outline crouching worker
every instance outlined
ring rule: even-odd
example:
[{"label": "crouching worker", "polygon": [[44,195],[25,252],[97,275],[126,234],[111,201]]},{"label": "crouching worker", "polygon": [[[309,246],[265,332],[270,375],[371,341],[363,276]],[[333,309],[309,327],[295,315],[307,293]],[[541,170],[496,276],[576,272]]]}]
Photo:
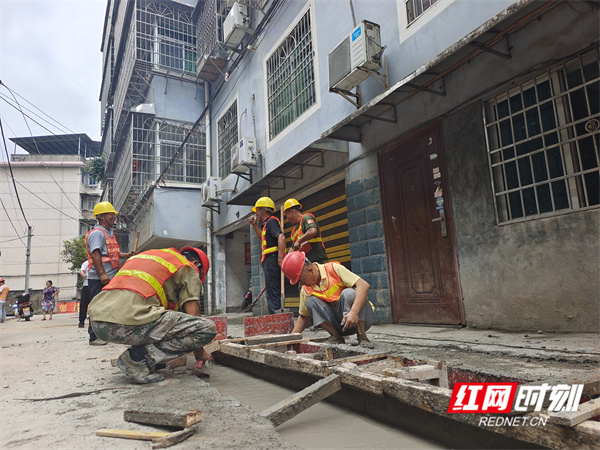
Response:
[{"label": "crouching worker", "polygon": [[204,359],[203,346],[211,341],[216,335],[216,327],[212,321],[200,317],[199,297],[210,262],[203,251],[190,247],[183,247],[180,252],[172,248],[144,251],[128,259],[115,276],[92,301],[88,309],[92,329],[99,338],[108,342],[130,345],[128,349],[121,354],[116,363],[117,367],[138,383],[142,384],[163,381],[164,374],[156,372],[157,366],[194,351],[198,360]]},{"label": "crouching worker", "polygon": [[372,304],[366,300],[370,286],[367,282],[337,262],[329,262],[324,264],[312,263],[305,256],[303,251],[290,252],[283,260],[282,270],[293,285],[299,282],[302,286],[300,297],[299,316],[291,333],[301,333],[310,323],[311,315],[314,326],[320,326],[331,335],[326,342],[331,343],[345,343],[344,336],[357,334],[358,345],[368,348],[374,347],[365,332],[370,328],[374,321],[374,314]]}]

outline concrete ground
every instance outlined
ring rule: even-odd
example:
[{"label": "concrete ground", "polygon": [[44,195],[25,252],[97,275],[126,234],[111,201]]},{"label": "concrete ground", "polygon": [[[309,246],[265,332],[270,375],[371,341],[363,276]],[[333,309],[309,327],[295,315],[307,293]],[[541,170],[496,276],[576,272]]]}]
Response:
[{"label": "concrete ground", "polygon": [[150,442],[96,436],[95,432],[102,428],[143,431],[174,431],[123,421],[124,410],[161,407],[186,410],[193,409],[203,412],[203,420],[199,433],[180,444],[176,448],[253,449],[296,448],[283,441],[270,422],[233,398],[225,396],[206,382],[192,375],[184,367],[167,374],[167,381],[146,385],[132,384],[118,368],[111,367],[110,360],[118,357],[125,347],[121,345],[88,346],[86,330],[77,328],[78,320],[75,314],[59,314],[51,321],[41,321],[41,316],[35,316],[31,322],[20,321],[10,318],[0,326],[1,397],[0,418],[0,448],[43,449],[72,449],[103,450],[107,448],[132,449],[151,449]]},{"label": "concrete ground", "polygon": [[[38,315],[31,322],[17,321],[12,317],[0,326],[0,356],[2,385],[0,415],[0,448],[72,448],[103,449],[107,447],[130,449],[148,449],[152,446],[147,442],[95,436],[96,430],[105,428],[156,432],[156,427],[124,422],[123,410],[156,407],[201,410],[205,417],[199,433],[181,444],[177,448],[250,448],[257,449],[294,448],[282,440],[270,423],[239,401],[223,395],[207,383],[182,368],[169,373],[165,382],[148,385],[134,385],[109,362],[124,350],[124,346],[111,344],[98,347],[88,346],[86,330],[77,328],[76,314],[54,315],[54,320],[42,322]],[[432,359],[445,361],[454,366],[481,372],[536,381],[549,379],[564,383],[600,380],[600,334],[555,334],[537,331],[514,333],[451,327],[396,325],[375,325],[368,333],[375,346],[371,352],[388,352],[414,359]],[[243,337],[243,319],[251,314],[228,314],[228,336]],[[327,338],[326,331],[307,331],[303,335],[308,338]]]}]

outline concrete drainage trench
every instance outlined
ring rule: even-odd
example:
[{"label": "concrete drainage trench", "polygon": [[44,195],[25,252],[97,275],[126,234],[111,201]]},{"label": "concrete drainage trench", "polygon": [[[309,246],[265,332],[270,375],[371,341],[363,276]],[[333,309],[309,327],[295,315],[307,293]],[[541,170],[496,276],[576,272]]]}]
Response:
[{"label": "concrete drainage trench", "polygon": [[[435,449],[444,447],[424,437],[420,437],[406,431],[385,424],[329,402],[319,402],[276,428],[276,430],[286,442],[304,449],[327,448],[358,448],[389,449],[393,448],[418,449]],[[250,407],[258,413],[293,394],[295,390],[281,386],[245,372],[219,364],[213,364],[211,377],[207,380],[212,387]]]}]

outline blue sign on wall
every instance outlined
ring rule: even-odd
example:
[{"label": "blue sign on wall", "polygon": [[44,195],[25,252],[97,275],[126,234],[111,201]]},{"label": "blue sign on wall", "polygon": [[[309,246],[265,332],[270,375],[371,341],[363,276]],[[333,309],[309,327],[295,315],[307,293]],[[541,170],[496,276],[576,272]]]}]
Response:
[{"label": "blue sign on wall", "polygon": [[360,25],[352,34],[352,42],[353,42],[359,37],[360,37],[362,31],[362,27]]}]

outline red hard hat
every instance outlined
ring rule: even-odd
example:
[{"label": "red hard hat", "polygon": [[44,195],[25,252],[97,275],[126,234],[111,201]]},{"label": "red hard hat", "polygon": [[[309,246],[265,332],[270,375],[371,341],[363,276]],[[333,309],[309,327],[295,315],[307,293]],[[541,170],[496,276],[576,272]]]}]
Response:
[{"label": "red hard hat", "polygon": [[197,268],[200,270],[200,278],[202,283],[204,283],[207,274],[209,269],[210,265],[207,255],[201,250],[197,248],[189,247],[185,247],[180,250],[181,254],[186,251],[194,252],[199,258],[201,265],[202,266]]},{"label": "red hard hat", "polygon": [[293,285],[297,283],[302,272],[305,262],[306,257],[304,252],[300,251],[294,251],[289,253],[284,257],[281,268],[285,276],[289,279],[291,284]]},{"label": "red hard hat", "polygon": [[0,282],[5,282],[5,279],[4,278],[0,278]]}]

